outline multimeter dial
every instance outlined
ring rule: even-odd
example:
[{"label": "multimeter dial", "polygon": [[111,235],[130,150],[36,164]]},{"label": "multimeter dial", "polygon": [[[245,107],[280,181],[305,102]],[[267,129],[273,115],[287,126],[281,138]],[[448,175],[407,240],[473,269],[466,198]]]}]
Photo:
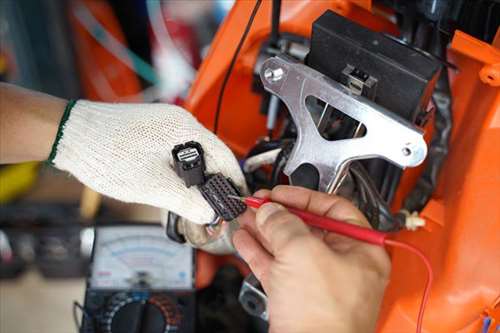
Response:
[{"label": "multimeter dial", "polygon": [[137,225],[111,225],[98,227],[95,234],[90,276],[88,282],[80,333],[194,333],[195,299],[193,284],[194,256],[193,249],[188,246],[171,241],[167,238],[161,225],[135,224]]},{"label": "multimeter dial", "polygon": [[137,292],[139,293],[120,293],[116,294],[109,300],[108,305],[101,322],[102,326],[102,331],[106,333],[169,333],[178,332],[182,318],[173,301],[164,295],[150,295],[147,293]]}]

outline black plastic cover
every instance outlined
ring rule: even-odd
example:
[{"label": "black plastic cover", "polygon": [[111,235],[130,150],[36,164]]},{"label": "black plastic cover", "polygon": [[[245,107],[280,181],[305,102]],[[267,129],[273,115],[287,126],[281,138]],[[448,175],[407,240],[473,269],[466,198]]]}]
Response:
[{"label": "black plastic cover", "polygon": [[337,81],[345,84],[342,72],[347,65],[351,65],[377,79],[377,92],[374,102],[399,115],[413,122],[419,110],[425,109],[430,99],[435,82],[440,71],[440,63],[435,59],[427,55],[377,32],[372,31],[353,22],[331,11],[327,11],[313,23],[311,49],[306,64]]}]

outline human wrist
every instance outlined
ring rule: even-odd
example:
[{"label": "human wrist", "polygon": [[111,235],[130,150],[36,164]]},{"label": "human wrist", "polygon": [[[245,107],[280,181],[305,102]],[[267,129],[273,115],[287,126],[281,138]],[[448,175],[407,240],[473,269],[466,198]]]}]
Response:
[{"label": "human wrist", "polygon": [[48,156],[55,136],[57,132],[58,125],[67,101],[56,97],[22,88],[17,86],[4,83],[0,83],[0,97],[2,106],[0,110],[0,163],[17,163],[31,161],[44,161]]},{"label": "human wrist", "polygon": [[[51,151],[55,136],[56,136],[61,118],[68,101],[63,99],[37,92],[29,92],[24,89],[18,89],[16,86],[16,98],[19,109],[24,111],[19,112],[16,122],[23,123],[21,133],[15,135],[14,140],[21,144],[24,148],[14,158],[13,162],[36,161],[43,161],[47,159]],[[17,128],[17,126],[12,127]]]}]

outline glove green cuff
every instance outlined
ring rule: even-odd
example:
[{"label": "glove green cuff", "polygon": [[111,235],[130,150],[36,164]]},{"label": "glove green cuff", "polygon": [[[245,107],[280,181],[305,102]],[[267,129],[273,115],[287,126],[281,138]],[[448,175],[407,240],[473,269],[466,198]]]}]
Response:
[{"label": "glove green cuff", "polygon": [[60,122],[59,125],[55,140],[52,146],[50,154],[47,160],[48,164],[54,165],[53,160],[55,159],[57,152],[57,147],[63,135],[64,127],[68,119],[69,119],[70,113],[75,104],[76,104],[77,100],[70,100],[67,104]]}]

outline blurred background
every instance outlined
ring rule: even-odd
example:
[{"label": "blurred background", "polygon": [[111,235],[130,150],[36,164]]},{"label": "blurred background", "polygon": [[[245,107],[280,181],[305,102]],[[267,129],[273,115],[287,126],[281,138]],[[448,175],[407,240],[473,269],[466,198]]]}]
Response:
[{"label": "blurred background", "polygon": [[[158,101],[180,104],[186,96],[201,61],[207,53],[218,26],[232,6],[233,0],[205,0],[193,1],[171,0],[160,1],[132,0],[80,0],[64,1],[42,0],[0,0],[0,80],[69,99],[82,98],[104,101],[149,102]],[[76,331],[72,310],[73,300],[82,301],[93,239],[89,223],[99,218],[124,221],[159,221],[159,211],[145,206],[123,204],[108,198],[102,198],[83,186],[70,176],[42,163],[27,163],[0,166],[0,332],[50,333],[67,333]]]}]

